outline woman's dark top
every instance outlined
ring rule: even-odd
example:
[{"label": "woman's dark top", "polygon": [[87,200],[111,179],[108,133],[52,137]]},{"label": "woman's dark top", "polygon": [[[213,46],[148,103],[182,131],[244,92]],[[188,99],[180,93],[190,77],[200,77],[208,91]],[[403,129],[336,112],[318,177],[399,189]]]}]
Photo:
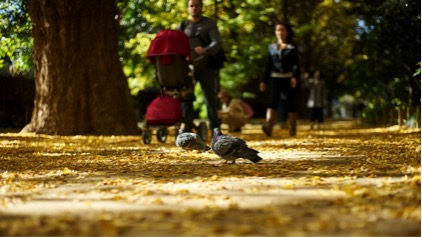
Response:
[{"label": "woman's dark top", "polygon": [[267,84],[271,76],[272,72],[281,73],[287,73],[291,72],[298,81],[300,77],[299,66],[298,53],[297,48],[290,44],[288,44],[286,48],[281,50],[277,49],[277,43],[273,43],[268,46],[268,51],[269,53],[263,80],[262,81]]}]

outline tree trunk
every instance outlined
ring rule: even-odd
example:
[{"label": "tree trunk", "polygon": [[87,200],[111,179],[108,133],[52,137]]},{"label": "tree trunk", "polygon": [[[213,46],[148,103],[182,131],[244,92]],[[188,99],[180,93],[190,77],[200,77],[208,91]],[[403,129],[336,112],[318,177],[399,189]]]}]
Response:
[{"label": "tree trunk", "polygon": [[29,5],[29,10],[33,25],[34,49],[34,57],[36,69],[35,81],[36,85],[36,94],[31,122],[21,131],[57,135],[75,135],[79,134],[108,135],[126,135],[139,133],[127,81],[123,73],[122,67],[118,57],[117,23],[115,17],[117,12],[115,0],[30,0]]}]

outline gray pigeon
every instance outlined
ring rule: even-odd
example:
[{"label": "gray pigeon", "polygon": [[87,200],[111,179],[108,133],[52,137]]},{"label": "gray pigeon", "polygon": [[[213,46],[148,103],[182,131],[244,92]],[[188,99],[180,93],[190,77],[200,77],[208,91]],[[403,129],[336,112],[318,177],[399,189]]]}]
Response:
[{"label": "gray pigeon", "polygon": [[207,151],[211,149],[208,145],[206,145],[202,138],[197,134],[190,132],[185,132],[179,134],[176,139],[176,146],[177,146],[185,150],[197,150],[203,152]]},{"label": "gray pigeon", "polygon": [[263,159],[258,155],[258,151],[248,147],[245,141],[239,138],[233,136],[227,135],[223,135],[219,128],[215,128],[213,131],[213,135],[211,149],[212,147],[213,152],[221,158],[227,161],[223,162],[226,163],[231,160],[234,165],[237,158],[242,158],[247,159],[255,163],[257,163]]}]

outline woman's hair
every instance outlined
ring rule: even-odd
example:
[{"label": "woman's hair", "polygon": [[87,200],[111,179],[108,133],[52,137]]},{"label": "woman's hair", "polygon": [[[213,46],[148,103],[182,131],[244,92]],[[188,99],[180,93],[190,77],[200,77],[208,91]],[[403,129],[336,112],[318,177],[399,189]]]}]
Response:
[{"label": "woman's hair", "polygon": [[287,43],[292,43],[294,37],[294,33],[292,27],[289,23],[285,22],[276,22],[275,27],[277,27],[277,25],[283,25],[286,29],[288,33],[287,39]]},{"label": "woman's hair", "polygon": [[228,90],[224,89],[221,89],[218,94],[218,98],[222,98],[225,97],[227,98],[231,98],[231,96]]}]

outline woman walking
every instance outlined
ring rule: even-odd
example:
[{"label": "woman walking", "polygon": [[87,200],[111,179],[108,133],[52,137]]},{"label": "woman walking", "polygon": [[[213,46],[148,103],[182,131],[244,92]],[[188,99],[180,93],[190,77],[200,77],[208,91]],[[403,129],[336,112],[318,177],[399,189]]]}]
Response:
[{"label": "woman walking", "polygon": [[276,41],[272,43],[268,46],[268,58],[265,73],[260,85],[260,91],[264,91],[269,83],[269,102],[266,115],[266,121],[262,128],[263,132],[269,137],[272,137],[273,126],[276,121],[278,104],[280,100],[280,94],[284,93],[287,98],[289,136],[296,136],[296,131],[297,111],[298,109],[296,97],[300,87],[298,86],[300,75],[298,53],[297,48],[292,43],[293,35],[293,31],[290,25],[286,23],[277,23],[275,26],[275,31]]}]

